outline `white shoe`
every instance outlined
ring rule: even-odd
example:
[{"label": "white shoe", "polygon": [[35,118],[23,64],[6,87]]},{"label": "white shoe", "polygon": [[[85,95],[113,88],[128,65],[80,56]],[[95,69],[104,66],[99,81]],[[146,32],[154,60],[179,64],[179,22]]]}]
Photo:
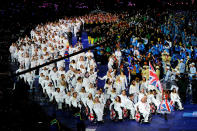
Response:
[{"label": "white shoe", "polygon": [[184,108],[179,108],[179,110],[184,110]]}]

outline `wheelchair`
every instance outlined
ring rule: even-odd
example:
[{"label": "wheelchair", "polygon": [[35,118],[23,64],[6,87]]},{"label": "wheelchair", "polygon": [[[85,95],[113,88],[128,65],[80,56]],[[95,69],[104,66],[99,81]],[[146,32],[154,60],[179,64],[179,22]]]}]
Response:
[{"label": "wheelchair", "polygon": [[110,111],[110,119],[114,121],[114,120],[118,120],[118,112],[116,110],[115,112],[114,105],[112,105],[112,109]]},{"label": "wheelchair", "polygon": [[109,108],[111,103],[113,102],[109,99],[107,99],[105,106],[107,108]]},{"label": "wheelchair", "polygon": [[122,109],[123,113],[123,119],[124,119],[128,118],[129,114],[128,110],[125,108]]},{"label": "wheelchair", "polygon": [[89,107],[85,107],[85,112],[86,116],[88,116],[90,112],[90,111]]},{"label": "wheelchair", "polygon": [[90,110],[88,106],[85,107],[84,105],[83,110],[83,111],[86,116],[86,118],[87,118],[91,121],[93,121],[94,117],[90,112]]},{"label": "wheelchair", "polygon": [[128,110],[128,118],[131,120],[136,120],[132,118],[135,118],[135,113],[134,116],[132,116],[131,111],[132,110]]},{"label": "wheelchair", "polygon": [[157,111],[157,107],[154,103],[150,103],[150,109],[152,114],[155,114]]},{"label": "wheelchair", "polygon": [[[135,118],[136,122],[141,123],[139,124],[145,123],[144,120],[143,114],[138,111],[137,111],[135,115]],[[152,116],[151,112],[148,119],[148,123],[150,123],[152,120]]]},{"label": "wheelchair", "polygon": [[144,119],[143,115],[139,112],[136,112],[135,117],[136,122],[141,123]]},{"label": "wheelchair", "polygon": [[88,114],[89,114],[89,110],[88,107],[87,107],[83,104],[81,104],[81,116],[82,114],[83,118],[87,118]]},{"label": "wheelchair", "polygon": [[118,114],[114,109],[111,109],[110,114],[110,119],[113,120],[117,120],[118,116],[117,118]]},{"label": "wheelchair", "polygon": [[[112,106],[112,108],[110,112],[110,119],[115,121],[118,120],[119,116],[118,117],[118,113],[114,108],[114,106]],[[122,110],[123,116],[122,114],[123,119],[124,119],[128,118],[129,114],[128,110],[126,108],[122,108]]]},{"label": "wheelchair", "polygon": [[[173,107],[173,112],[175,109],[175,111],[179,110],[179,107],[177,102],[174,102],[174,104],[171,100],[170,103]],[[173,103],[173,104],[172,105],[172,103]]]},{"label": "wheelchair", "polygon": [[94,113],[89,113],[88,118],[90,121],[91,122],[97,121],[96,120],[96,114]]}]

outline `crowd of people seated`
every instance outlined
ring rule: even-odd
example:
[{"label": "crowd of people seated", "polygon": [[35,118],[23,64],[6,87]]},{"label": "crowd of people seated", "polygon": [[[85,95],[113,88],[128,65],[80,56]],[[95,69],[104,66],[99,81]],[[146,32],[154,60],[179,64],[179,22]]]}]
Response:
[{"label": "crowd of people seated", "polygon": [[[130,16],[126,13],[119,14],[101,13],[62,19],[56,22],[49,22],[44,25],[39,25],[32,30],[29,37],[21,38],[10,46],[10,50],[12,61],[19,64],[19,69],[15,72],[20,72],[26,69],[40,65],[51,60],[63,57],[66,51],[70,54],[77,52],[83,49],[83,44],[81,41],[81,35],[77,35],[83,31],[87,31],[88,37],[88,41],[90,45],[98,44],[105,41],[105,46],[99,47],[93,51],[90,50],[71,57],[67,60],[62,60],[39,69],[19,76],[19,79],[24,81],[29,84],[31,90],[33,88],[33,84],[37,75],[39,76],[39,86],[44,95],[48,98],[50,102],[56,102],[58,109],[68,109],[74,114],[79,112],[91,121],[103,122],[106,114],[110,111],[110,118],[115,121],[121,121],[124,119],[135,119],[139,122],[151,122],[152,114],[157,113],[165,114],[171,112],[175,109],[184,110],[182,103],[186,101],[185,97],[180,98],[179,94],[186,96],[187,88],[195,84],[196,76],[196,58],[197,54],[196,43],[196,35],[190,25],[196,23],[195,17],[187,18],[183,15],[187,12],[178,12],[165,17],[162,24],[153,17],[151,17],[150,12],[140,12],[133,16]],[[168,89],[159,90],[155,87],[149,84],[149,61],[156,69],[156,74],[159,79],[164,79],[165,83],[172,82],[177,83]],[[106,76],[98,77],[98,60],[105,64],[104,60],[108,60]],[[106,81],[104,87],[98,87],[98,79]],[[72,36],[78,37],[78,43],[72,43]],[[69,70],[65,70],[65,65],[69,66]],[[182,78],[187,78],[183,82]],[[196,100],[194,95],[193,100]]]}]

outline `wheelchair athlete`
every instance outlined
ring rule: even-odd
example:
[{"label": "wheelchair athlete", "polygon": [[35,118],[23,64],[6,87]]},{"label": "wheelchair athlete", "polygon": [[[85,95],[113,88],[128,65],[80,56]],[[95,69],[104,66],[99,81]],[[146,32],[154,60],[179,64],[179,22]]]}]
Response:
[{"label": "wheelchair athlete", "polygon": [[129,98],[126,104],[126,107],[129,113],[128,112],[129,116],[129,119],[134,120],[135,118],[135,111],[136,113],[135,109],[134,98],[134,94],[130,94],[129,97]]},{"label": "wheelchair athlete", "polygon": [[93,112],[93,108],[94,102],[93,101],[93,97],[91,93],[90,94],[89,92],[88,97],[86,100],[85,106],[86,110],[85,108],[86,112],[86,115],[90,121],[93,121],[95,117],[94,118]]},{"label": "wheelchair athlete", "polygon": [[140,100],[142,101],[139,101],[136,105],[136,117],[139,118],[138,122],[142,122],[147,123],[151,122],[152,118],[150,107],[150,105],[147,101],[147,96],[145,96]]},{"label": "wheelchair athlete", "polygon": [[122,111],[123,106],[121,102],[121,99],[118,95],[113,103],[111,103],[110,108],[110,113],[111,111],[110,116],[112,120],[116,120],[119,119],[117,120],[122,121],[123,117],[123,109]]},{"label": "wheelchair athlete", "polygon": [[104,108],[104,104],[100,102],[98,97],[95,97],[93,107],[93,115],[95,112],[96,117],[95,115],[96,119],[96,121],[99,123],[103,123]]},{"label": "wheelchair athlete", "polygon": [[172,92],[171,92],[170,96],[172,103],[173,105],[174,103],[175,109],[182,110],[184,109],[182,105],[181,100],[176,90],[176,88],[173,88]]}]

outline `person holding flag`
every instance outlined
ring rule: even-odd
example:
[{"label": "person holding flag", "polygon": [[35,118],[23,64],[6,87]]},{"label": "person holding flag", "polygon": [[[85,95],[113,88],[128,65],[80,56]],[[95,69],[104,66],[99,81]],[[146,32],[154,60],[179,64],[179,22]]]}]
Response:
[{"label": "person holding flag", "polygon": [[170,114],[174,109],[172,103],[173,105],[172,100],[170,103],[168,100],[169,96],[167,92],[168,91],[163,91],[162,96],[162,101],[159,107],[158,112],[165,115],[164,116],[165,120],[167,120],[167,114]]},{"label": "person holding flag", "polygon": [[158,76],[157,76],[155,71],[154,71],[153,67],[149,61],[149,84],[155,86],[157,90],[161,92],[163,97],[162,96],[162,100],[158,110],[158,113],[164,114],[165,120],[167,120],[167,114],[172,112],[174,109],[172,104],[174,103],[168,101],[168,93],[165,91],[163,89],[159,79],[158,80]]}]

